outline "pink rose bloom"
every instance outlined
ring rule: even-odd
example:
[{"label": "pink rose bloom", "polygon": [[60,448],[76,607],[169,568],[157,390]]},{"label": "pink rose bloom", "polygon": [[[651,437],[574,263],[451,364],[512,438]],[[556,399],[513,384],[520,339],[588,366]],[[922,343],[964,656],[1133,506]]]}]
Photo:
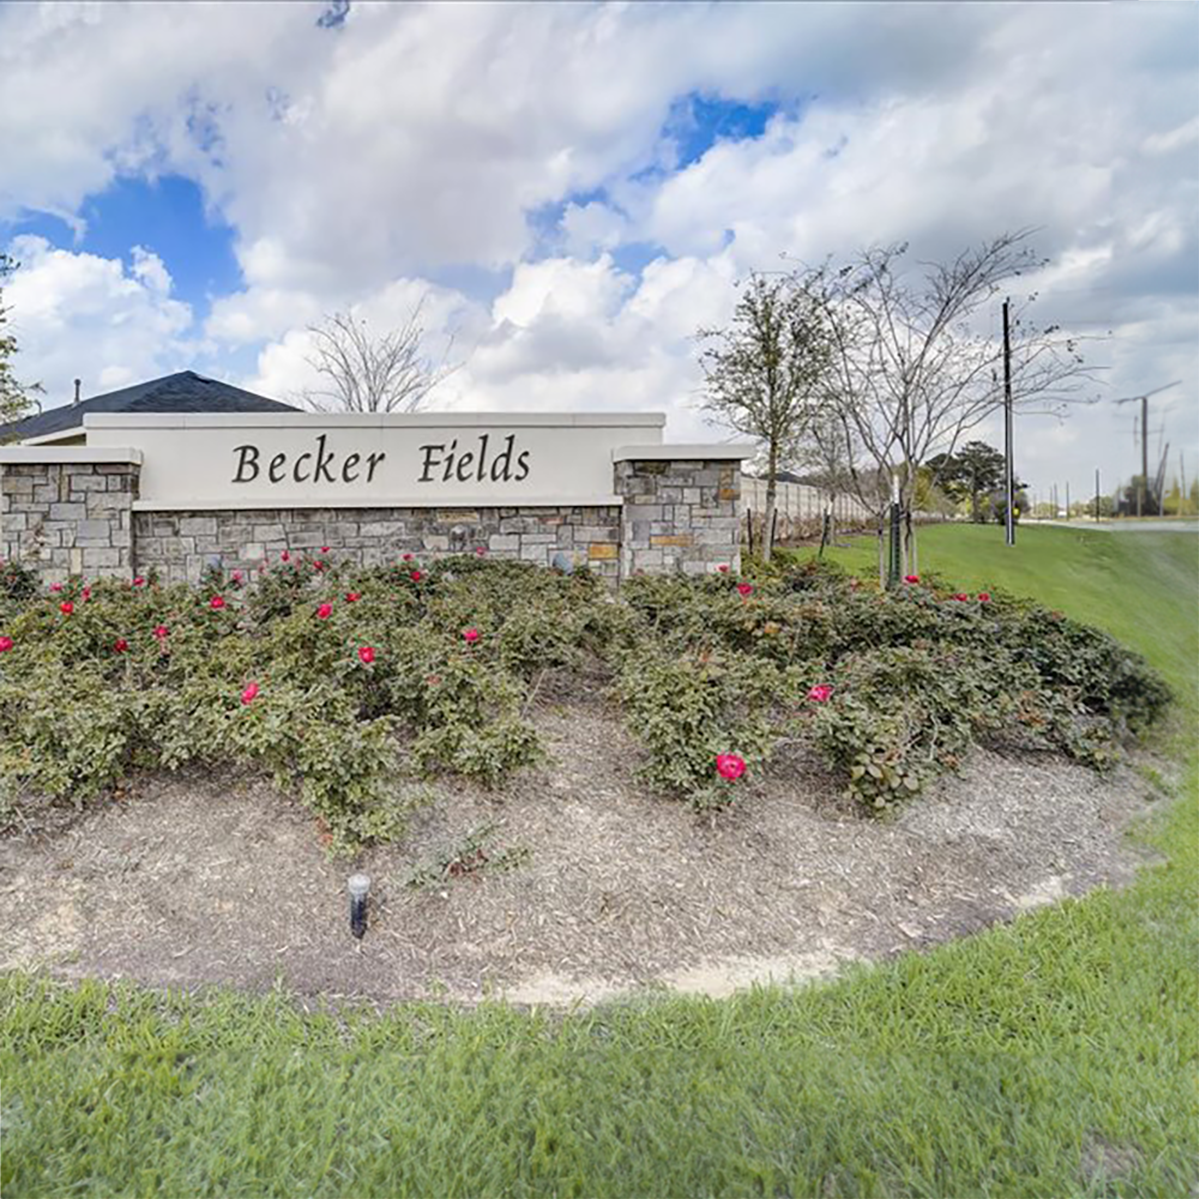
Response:
[{"label": "pink rose bloom", "polygon": [[139,576],[135,578],[132,582],[132,587],[142,587],[145,585],[146,581],[144,577]]},{"label": "pink rose bloom", "polygon": [[475,549],[475,553],[477,557],[482,557],[486,556],[487,552],[486,547],[480,546]]},{"label": "pink rose bloom", "polygon": [[0,636],[0,654],[12,650],[15,644],[14,639],[8,636]]},{"label": "pink rose bloom", "polygon": [[209,603],[211,609],[216,610],[222,609],[227,605],[223,597],[219,595],[216,595],[211,598]]},{"label": "pink rose bloom", "polygon": [[747,597],[753,593],[753,585],[744,582],[737,585],[737,592],[743,597]]},{"label": "pink rose bloom", "polygon": [[473,627],[464,629],[462,635],[464,640],[468,643],[472,644],[478,641],[480,637],[479,631]]},{"label": "pink rose bloom", "polygon": [[716,755],[716,768],[719,775],[730,782],[738,779],[744,774],[746,767],[744,759],[738,754],[726,754]]},{"label": "pink rose bloom", "polygon": [[828,700],[834,691],[831,685],[814,685],[807,693],[807,698],[817,702],[824,702]]},{"label": "pink rose bloom", "polygon": [[409,562],[413,560],[414,555],[410,553],[406,553],[402,555],[402,561]]},{"label": "pink rose bloom", "polygon": [[331,616],[333,609],[332,605],[328,603],[323,603],[318,608],[316,612],[317,617],[322,620],[327,619]]},{"label": "pink rose bloom", "polygon": [[290,556],[289,551],[285,550],[281,552],[280,557],[281,561],[286,563],[290,560]]},{"label": "pink rose bloom", "polygon": [[81,596],[85,602],[90,601],[91,595],[91,587],[85,587],[82,589]]},{"label": "pink rose bloom", "polygon": [[259,693],[259,686],[257,682],[251,681],[242,692],[241,697],[241,701],[244,705],[248,705],[256,698]]},{"label": "pink rose bloom", "polygon": [[56,582],[51,584],[50,585],[50,591],[56,593],[60,592],[64,589],[62,583]]},{"label": "pink rose bloom", "polygon": [[169,630],[167,626],[160,624],[153,631],[153,636],[161,642],[168,636]]},{"label": "pink rose bloom", "polygon": [[324,546],[320,548],[322,554],[327,554],[331,551],[329,546]]}]

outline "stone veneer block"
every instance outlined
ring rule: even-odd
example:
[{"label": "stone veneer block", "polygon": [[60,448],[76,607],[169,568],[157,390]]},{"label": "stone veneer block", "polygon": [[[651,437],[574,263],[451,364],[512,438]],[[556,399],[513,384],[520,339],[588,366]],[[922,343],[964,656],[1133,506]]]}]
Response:
[{"label": "stone veneer block", "polygon": [[[119,451],[94,450],[95,461],[88,461],[88,447],[18,448],[30,461],[0,463],[0,557],[21,561],[37,570],[44,583],[61,582],[73,573],[132,579],[132,503],[136,501],[141,460],[113,461]],[[44,462],[35,457],[45,453]]]}]

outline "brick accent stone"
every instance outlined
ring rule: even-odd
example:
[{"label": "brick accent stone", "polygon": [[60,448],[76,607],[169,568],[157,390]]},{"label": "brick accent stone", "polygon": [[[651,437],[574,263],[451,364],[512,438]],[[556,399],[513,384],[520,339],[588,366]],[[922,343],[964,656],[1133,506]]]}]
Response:
[{"label": "brick accent stone", "polygon": [[132,503],[137,498],[140,467],[131,463],[46,463],[30,462],[0,466],[0,557],[22,561],[36,569],[45,583],[65,581],[72,574],[130,579],[133,575]]},{"label": "brick accent stone", "polygon": [[196,582],[211,563],[225,570],[241,570],[248,581],[257,577],[265,563],[277,564],[281,552],[331,547],[329,558],[368,567],[396,563],[405,552],[426,560],[485,548],[490,558],[515,559],[544,565],[587,566],[615,585],[619,571],[620,507],[595,507],[440,509],[405,508],[314,510],[295,509],[203,512],[137,512],[133,514],[134,562],[140,575],[156,570],[164,582]]},{"label": "brick accent stone", "polygon": [[618,462],[614,467],[614,491],[625,499],[620,536],[621,579],[640,573],[655,574],[679,571],[690,575],[715,571],[720,564],[729,564],[735,571],[740,569],[739,511],[740,505],[740,464],[726,460],[634,460]]},{"label": "brick accent stone", "polygon": [[21,462],[0,467],[0,556],[33,564],[45,582],[63,581],[71,574],[127,578],[156,571],[164,582],[197,582],[209,566],[240,570],[249,581],[285,550],[315,553],[327,544],[332,558],[367,567],[395,563],[406,552],[428,559],[485,548],[490,556],[555,566],[587,566],[612,583],[637,573],[706,573],[724,562],[739,570],[740,470],[735,462],[702,460],[622,461],[614,465],[614,492],[625,500],[622,505],[469,508],[281,509],[210,511],[134,511],[140,470],[135,464]]}]

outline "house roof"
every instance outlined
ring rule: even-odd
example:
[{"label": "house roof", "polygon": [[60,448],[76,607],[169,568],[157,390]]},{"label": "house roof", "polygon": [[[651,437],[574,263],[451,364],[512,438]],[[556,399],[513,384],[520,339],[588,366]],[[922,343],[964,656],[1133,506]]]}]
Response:
[{"label": "house roof", "polygon": [[105,413],[222,413],[296,411],[295,407],[188,371],[184,371],[154,380],[51,409],[0,427],[0,438],[32,439],[80,428],[86,415]]}]

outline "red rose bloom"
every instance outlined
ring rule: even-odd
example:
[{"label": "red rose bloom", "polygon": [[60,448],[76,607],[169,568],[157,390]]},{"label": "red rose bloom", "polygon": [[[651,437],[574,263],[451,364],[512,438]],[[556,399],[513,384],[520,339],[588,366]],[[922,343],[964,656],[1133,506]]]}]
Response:
[{"label": "red rose bloom", "polygon": [[422,573],[419,569],[415,569],[410,572],[410,579],[414,582],[420,582],[423,577]]},{"label": "red rose bloom", "polygon": [[324,546],[320,548],[322,554],[327,554],[331,551],[329,546]]},{"label": "red rose bloom", "polygon": [[729,573],[731,567],[727,564],[720,564],[717,568],[718,572],[725,574]]},{"label": "red rose bloom", "polygon": [[56,593],[63,591],[63,586],[61,582],[50,583],[50,591]]},{"label": "red rose bloom", "polygon": [[132,587],[140,587],[144,586],[146,581],[144,577],[139,577],[134,578],[132,582]]},{"label": "red rose bloom", "polygon": [[414,555],[410,553],[406,553],[402,555],[402,561],[409,562],[413,560]]},{"label": "red rose bloom", "polygon": [[124,638],[120,638],[115,641],[113,649],[120,654],[128,650],[128,641]]},{"label": "red rose bloom", "polygon": [[463,630],[462,635],[464,640],[468,643],[472,644],[478,641],[480,637],[478,629],[471,627]]},{"label": "red rose bloom", "polygon": [[738,779],[744,774],[746,767],[744,759],[736,754],[721,754],[716,756],[716,768],[719,775],[730,782]]},{"label": "red rose bloom", "polygon": [[328,603],[324,603],[320,605],[316,611],[316,616],[322,620],[327,619],[331,616],[333,609],[332,605]]},{"label": "red rose bloom", "polygon": [[60,611],[64,614],[69,615],[74,612],[74,607],[73,603],[69,601],[64,601],[60,606]]},{"label": "red rose bloom", "polygon": [[991,598],[990,593],[986,592],[982,592],[978,594],[978,601],[985,603],[990,602]]},{"label": "red rose bloom", "polygon": [[832,694],[833,690],[832,686],[821,684],[810,688],[807,694],[807,698],[814,701],[823,703],[829,699]]},{"label": "red rose bloom", "polygon": [[969,596],[965,593],[957,593],[952,596],[953,600],[960,602],[965,602],[969,600]]},{"label": "red rose bloom", "polygon": [[347,592],[344,598],[347,603],[351,603],[355,602],[361,598],[361,593],[355,592]]},{"label": "red rose bloom", "polygon": [[286,563],[290,560],[290,556],[289,551],[285,550],[281,552],[280,557],[281,561]]},{"label": "red rose bloom", "polygon": [[481,557],[486,556],[487,551],[486,547],[480,546],[475,549],[476,556]]},{"label": "red rose bloom", "polygon": [[242,692],[241,697],[241,701],[244,705],[248,705],[256,698],[259,693],[259,686],[257,682],[251,681]]},{"label": "red rose bloom", "polygon": [[919,583],[919,575],[906,575],[903,580],[907,583],[914,584]]},{"label": "red rose bloom", "polygon": [[153,636],[161,642],[168,636],[169,630],[167,626],[160,624],[153,631]]},{"label": "red rose bloom", "polygon": [[753,585],[744,582],[737,585],[737,590],[740,595],[744,597],[747,597],[753,593]]},{"label": "red rose bloom", "polygon": [[0,653],[9,651],[14,648],[15,642],[11,637],[7,636],[0,636]]},{"label": "red rose bloom", "polygon": [[374,662],[376,653],[373,647],[367,646],[363,646],[358,649],[358,657],[365,665],[369,665]]}]

